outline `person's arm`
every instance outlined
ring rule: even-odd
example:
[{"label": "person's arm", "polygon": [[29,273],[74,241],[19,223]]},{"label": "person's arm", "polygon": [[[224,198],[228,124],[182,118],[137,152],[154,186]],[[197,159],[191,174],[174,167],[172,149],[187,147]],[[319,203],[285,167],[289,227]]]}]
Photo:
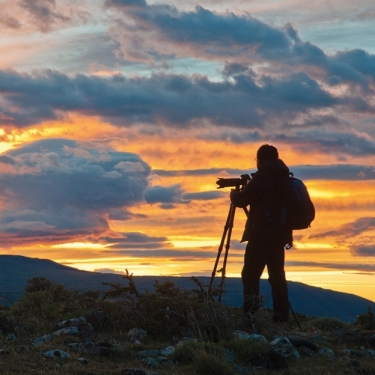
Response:
[{"label": "person's arm", "polygon": [[242,190],[235,190],[233,189],[230,194],[230,199],[234,206],[238,207],[243,208],[249,205],[250,204],[253,187],[252,180],[250,180],[248,184],[244,186]]}]

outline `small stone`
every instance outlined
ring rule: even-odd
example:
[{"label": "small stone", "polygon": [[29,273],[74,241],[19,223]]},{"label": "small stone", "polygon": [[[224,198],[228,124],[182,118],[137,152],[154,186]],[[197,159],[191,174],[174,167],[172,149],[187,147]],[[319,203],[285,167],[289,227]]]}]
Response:
[{"label": "small stone", "polygon": [[148,366],[156,368],[159,367],[159,364],[157,360],[153,358],[149,357],[145,358],[143,358],[142,357],[141,362],[147,365]]},{"label": "small stone", "polygon": [[58,349],[54,350],[50,350],[43,353],[43,356],[46,358],[70,358],[70,356],[68,353]]},{"label": "small stone", "polygon": [[147,337],[147,333],[145,330],[138,328],[134,328],[130,330],[129,331],[127,334],[128,338],[129,336],[132,341],[138,340],[140,341],[146,338]]},{"label": "small stone", "polygon": [[325,347],[323,347],[319,349],[318,354],[333,358],[335,357],[335,356],[334,352],[330,349]]},{"label": "small stone", "polygon": [[166,356],[167,357],[174,354],[175,350],[176,349],[172,346],[169,346],[165,348],[160,351],[160,355],[162,356]]},{"label": "small stone", "polygon": [[88,363],[87,359],[86,359],[82,357],[80,358],[78,358],[78,360],[81,364],[85,365],[89,364]]},{"label": "small stone", "polygon": [[14,333],[9,333],[6,338],[6,340],[10,340],[9,341],[17,339],[16,338],[16,337]]},{"label": "small stone", "polygon": [[74,326],[71,327],[63,328],[53,332],[53,335],[57,336],[64,335],[69,335],[67,334],[73,335],[77,335],[79,332],[78,327]]},{"label": "small stone", "polygon": [[363,352],[364,356],[369,357],[375,358],[375,351],[370,349],[366,350]]},{"label": "small stone", "polygon": [[360,355],[360,353],[355,350],[351,349],[344,349],[343,352],[344,355],[348,357],[359,357]]},{"label": "small stone", "polygon": [[46,342],[51,340],[52,338],[53,337],[49,334],[48,334],[46,335],[45,335],[41,337],[35,338],[32,344],[34,346],[40,345],[45,343]]},{"label": "small stone", "polygon": [[280,354],[285,358],[296,357],[294,358],[300,359],[301,357],[298,351],[296,350],[287,337],[279,337],[274,340],[269,344],[274,347],[273,348],[273,349]]}]

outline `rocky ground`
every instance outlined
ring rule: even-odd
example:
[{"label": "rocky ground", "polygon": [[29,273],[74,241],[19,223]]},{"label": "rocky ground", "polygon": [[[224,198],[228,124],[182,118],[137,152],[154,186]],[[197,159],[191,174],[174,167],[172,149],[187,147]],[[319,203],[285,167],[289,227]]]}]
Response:
[{"label": "rocky ground", "polygon": [[276,373],[281,374],[375,374],[375,320],[371,309],[359,316],[355,324],[348,324],[333,318],[315,318],[297,314],[287,324],[275,325],[272,321],[269,310],[263,308],[251,323],[242,319],[241,309],[227,307],[204,297],[204,289],[201,284],[195,292],[181,290],[172,284],[158,284],[154,293],[139,295],[131,278],[128,286],[110,285],[107,293],[92,291],[83,295],[52,283],[47,280],[31,281],[25,291],[23,299],[12,306],[1,311],[0,320],[0,374],[69,374],[136,375],[209,374],[220,375]]}]

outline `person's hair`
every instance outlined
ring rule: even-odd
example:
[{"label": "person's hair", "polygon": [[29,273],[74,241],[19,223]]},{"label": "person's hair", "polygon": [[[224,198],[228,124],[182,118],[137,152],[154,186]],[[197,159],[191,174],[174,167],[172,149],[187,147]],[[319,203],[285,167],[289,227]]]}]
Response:
[{"label": "person's hair", "polygon": [[261,162],[263,162],[270,159],[278,159],[278,151],[274,146],[266,144],[264,144],[258,149],[257,154],[257,160]]}]

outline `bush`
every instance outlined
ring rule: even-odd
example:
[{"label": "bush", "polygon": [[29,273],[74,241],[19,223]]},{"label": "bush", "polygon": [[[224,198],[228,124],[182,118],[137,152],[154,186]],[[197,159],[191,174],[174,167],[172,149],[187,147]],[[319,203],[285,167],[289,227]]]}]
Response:
[{"label": "bush", "polygon": [[361,315],[357,316],[356,323],[360,325],[362,329],[368,330],[372,330],[375,329],[375,318],[370,306],[368,306],[368,310],[367,313],[359,314]]},{"label": "bush", "polygon": [[266,352],[268,348],[267,344],[257,341],[249,339],[235,339],[227,342],[225,345],[226,348],[232,350],[236,355],[236,360],[240,362],[244,361],[244,360],[253,355],[257,355]]},{"label": "bush", "polygon": [[177,360],[183,363],[188,363],[195,362],[197,355],[203,353],[207,353],[212,355],[225,361],[225,351],[223,348],[216,344],[204,342],[189,341],[184,344],[177,347],[174,356]]},{"label": "bush", "polygon": [[324,332],[330,332],[341,328],[345,328],[349,325],[348,324],[336,318],[320,317],[322,318],[317,318],[310,320],[309,324],[308,324],[310,329],[311,328],[318,329]]},{"label": "bush", "polygon": [[194,365],[195,365],[197,374],[206,375],[235,375],[236,373],[234,370],[233,366],[229,364],[224,360],[220,357],[219,357],[214,354],[203,351],[198,353],[195,360]]}]

